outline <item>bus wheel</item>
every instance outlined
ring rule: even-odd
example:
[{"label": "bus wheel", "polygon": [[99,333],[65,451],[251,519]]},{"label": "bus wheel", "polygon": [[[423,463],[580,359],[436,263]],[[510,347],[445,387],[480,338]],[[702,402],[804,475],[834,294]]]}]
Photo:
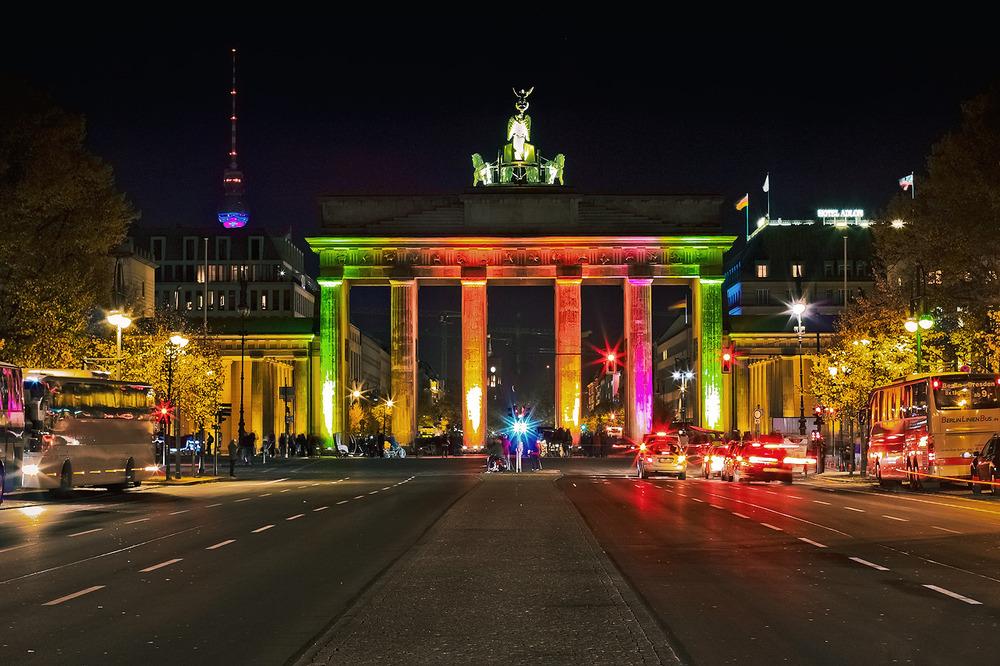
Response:
[{"label": "bus wheel", "polygon": [[50,494],[59,497],[66,497],[71,493],[73,484],[71,463],[67,461],[63,465],[60,477],[60,484],[58,488],[49,491]]},{"label": "bus wheel", "polygon": [[129,459],[126,464],[125,471],[125,488],[133,487],[136,485],[135,478],[134,464],[132,459]]}]

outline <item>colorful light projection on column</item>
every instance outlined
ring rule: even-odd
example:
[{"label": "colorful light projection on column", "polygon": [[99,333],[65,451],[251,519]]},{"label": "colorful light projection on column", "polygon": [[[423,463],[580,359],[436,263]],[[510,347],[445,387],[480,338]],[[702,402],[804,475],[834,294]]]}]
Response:
[{"label": "colorful light projection on column", "polygon": [[344,400],[342,379],[346,374],[344,366],[346,362],[343,351],[344,323],[347,317],[347,287],[341,280],[328,280],[320,279],[320,325],[321,345],[320,364],[321,386],[321,405],[324,430],[323,434],[327,447],[331,444],[336,434],[344,431]]},{"label": "colorful light projection on column", "polygon": [[487,355],[486,342],[487,320],[487,289],[485,280],[462,280],[462,363],[464,439],[465,446],[470,449],[482,448],[485,444],[486,403],[484,399],[484,393],[487,377]]},{"label": "colorful light projection on column", "polygon": [[391,416],[392,422],[392,433],[401,444],[408,445],[416,438],[417,389],[416,385],[417,367],[417,285],[415,280],[391,280],[390,285],[391,388],[394,395],[394,405]]},{"label": "colorful light projection on column", "polygon": [[575,441],[579,436],[581,393],[581,331],[580,327],[581,299],[581,278],[557,279],[555,287],[556,404],[556,426],[570,429]]},{"label": "colorful light projection on column", "polygon": [[645,434],[651,431],[653,399],[651,321],[651,279],[630,279],[625,282],[625,330],[628,365],[626,371],[628,436],[634,441],[640,441]]},{"label": "colorful light projection on column", "polygon": [[722,372],[721,363],[722,341],[722,278],[701,278],[696,288],[699,289],[701,330],[697,333],[701,342],[700,356],[701,366],[702,426],[711,429],[719,429],[722,424]]}]

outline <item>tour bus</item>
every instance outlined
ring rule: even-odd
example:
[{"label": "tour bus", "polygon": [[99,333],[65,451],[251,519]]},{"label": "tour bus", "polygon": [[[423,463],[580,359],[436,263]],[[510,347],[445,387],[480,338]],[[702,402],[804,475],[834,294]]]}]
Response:
[{"label": "tour bus", "polygon": [[7,364],[0,364],[0,503],[3,499],[3,492],[11,490],[15,487],[23,451],[23,436],[25,425],[21,369]]},{"label": "tour bus", "polygon": [[870,394],[869,409],[871,426],[868,453],[869,467],[883,486],[909,479],[912,488],[938,483],[943,479],[969,479],[971,458],[1000,430],[1000,375],[957,373],[911,375],[875,390]]},{"label": "tour bus", "polygon": [[110,380],[96,372],[68,370],[25,371],[24,386],[26,413],[30,433],[23,456],[22,487],[39,488],[63,494],[75,487],[95,486],[118,490],[139,485],[159,471],[155,461],[153,435],[155,420],[152,388],[148,385]]}]

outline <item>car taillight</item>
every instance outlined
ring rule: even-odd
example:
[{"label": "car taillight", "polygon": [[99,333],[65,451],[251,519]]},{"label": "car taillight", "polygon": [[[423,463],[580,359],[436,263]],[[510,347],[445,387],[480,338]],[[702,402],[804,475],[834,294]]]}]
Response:
[{"label": "car taillight", "polygon": [[777,459],[772,457],[750,456],[748,460],[752,464],[757,464],[776,463]]},{"label": "car taillight", "polygon": [[654,458],[650,457],[648,457],[647,456],[646,461],[650,463],[654,462]]}]

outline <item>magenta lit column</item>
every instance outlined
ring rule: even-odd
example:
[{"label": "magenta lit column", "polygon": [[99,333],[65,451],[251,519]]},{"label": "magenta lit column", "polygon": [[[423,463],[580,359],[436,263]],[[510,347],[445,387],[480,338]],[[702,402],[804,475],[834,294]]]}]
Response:
[{"label": "magenta lit column", "polygon": [[625,373],[626,389],[626,415],[627,427],[625,435],[634,442],[641,442],[644,435],[650,432],[652,423],[653,391],[651,315],[651,296],[652,278],[627,278],[624,287],[625,342],[627,356]]}]

